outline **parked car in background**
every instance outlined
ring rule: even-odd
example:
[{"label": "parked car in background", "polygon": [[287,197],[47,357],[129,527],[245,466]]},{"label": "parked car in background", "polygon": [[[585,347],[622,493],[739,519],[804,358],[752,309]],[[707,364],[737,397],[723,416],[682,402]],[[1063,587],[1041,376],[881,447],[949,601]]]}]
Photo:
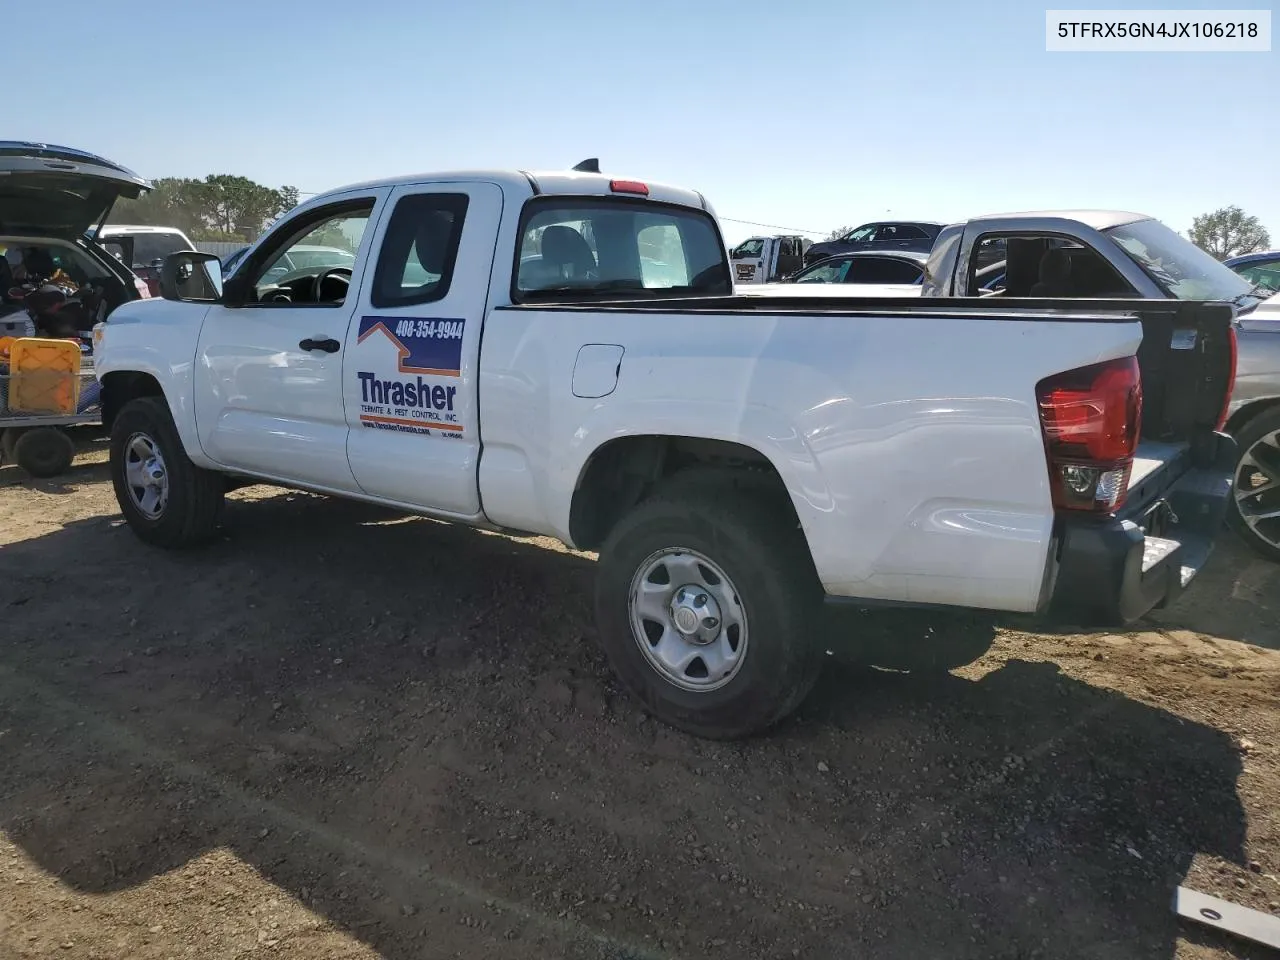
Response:
[{"label": "parked car in background", "polygon": [[812,264],[784,281],[788,283],[893,284],[917,285],[922,282],[928,257],[926,252],[907,251],[891,254],[863,251],[830,257]]},{"label": "parked car in background", "polygon": [[1280,293],[1280,249],[1247,254],[1225,260],[1224,264],[1237,272],[1248,281],[1270,293]]},{"label": "parked car in background", "polygon": [[864,224],[837,239],[815,243],[804,253],[804,264],[808,265],[835,255],[864,250],[881,252],[903,250],[929,252],[944,225],[940,223],[921,221],[888,221]]},{"label": "parked car in background", "polygon": [[1240,319],[1237,325],[1239,353],[1227,428],[1236,438],[1241,454],[1236,471],[1234,505],[1228,516],[1236,530],[1262,556],[1280,563],[1280,293],[1276,293]]},{"label": "parked car in background", "polygon": [[140,277],[146,282],[152,296],[159,296],[159,270],[162,262],[169,254],[183,251],[196,250],[195,246],[182,230],[174,227],[141,225],[107,224],[97,231],[97,241],[124,262]]},{"label": "parked car in background", "polygon": [[746,284],[735,286],[735,293],[751,296],[761,295],[795,297],[910,297],[919,295],[928,254],[914,252],[904,252],[892,255],[870,252],[855,252],[825,259],[809,266],[791,276],[773,283],[756,285]]},{"label": "parked car in background", "polygon": [[[269,267],[264,276],[267,281],[275,282],[289,274],[325,267],[331,269],[351,269],[355,262],[355,255],[351,252],[338,247],[315,245],[297,244],[283,254]],[[229,276],[251,248],[246,245],[221,261],[222,271]]]},{"label": "parked car in background", "polygon": [[[863,251],[829,258],[811,265],[793,276],[772,284],[735,286],[735,292],[744,295],[867,297],[874,296],[901,297],[921,295],[929,254],[908,251],[886,254]],[[1003,290],[1005,265],[1002,260],[977,269],[974,276],[977,295],[984,296],[994,295]]]},{"label": "parked car in background", "polygon": [[149,288],[129,267],[94,239],[94,233],[119,197],[135,198],[152,188],[149,182],[126,168],[85,151],[58,145],[0,140],[0,315],[24,309],[7,294],[38,256],[79,287],[91,285],[102,289],[102,310],[107,314],[125,302],[150,296]]},{"label": "parked car in background", "polygon": [[812,244],[807,238],[797,235],[782,235],[769,237],[759,236],[750,238],[733,248],[729,255],[734,273],[733,278],[735,284],[760,284],[776,282],[797,272],[802,266],[805,252]]}]

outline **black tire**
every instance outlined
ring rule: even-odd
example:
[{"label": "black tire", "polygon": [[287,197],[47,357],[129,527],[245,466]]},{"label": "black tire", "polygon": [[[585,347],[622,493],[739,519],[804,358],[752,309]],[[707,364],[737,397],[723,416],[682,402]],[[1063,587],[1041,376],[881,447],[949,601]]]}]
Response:
[{"label": "black tire", "polygon": [[[225,499],[225,481],[221,474],[197,467],[187,456],[165,399],[161,397],[143,397],[128,402],[117,414],[112,425],[110,440],[110,467],[117,501],[127,522],[139,538],[152,545],[168,548],[178,548],[196,545],[210,540],[217,529]],[[168,500],[157,516],[147,516],[135,502],[126,477],[126,451],[131,439],[140,434],[149,438],[163,458],[168,485]]]},{"label": "black tire", "polygon": [[[1280,433],[1280,407],[1271,407],[1246,422],[1235,436],[1241,461],[1254,445],[1269,435]],[[1280,548],[1270,543],[1250,528],[1241,515],[1237,497],[1233,496],[1228,506],[1228,524],[1256,553],[1273,562],[1280,562]],[[1240,474],[1240,461],[1237,461],[1236,478],[1238,484]],[[1280,522],[1277,522],[1276,535],[1280,538]]]},{"label": "black tire", "polygon": [[72,464],[75,453],[75,444],[64,431],[56,427],[25,428],[12,444],[12,460],[32,476],[38,478],[52,478],[64,473]]},{"label": "black tire", "polygon": [[[788,505],[729,486],[717,489],[704,483],[675,482],[641,503],[617,524],[600,551],[595,595],[596,619],[604,652],[621,681],[654,717],[687,732],[712,739],[737,739],[764,731],[794,711],[811,691],[821,669],[823,651],[819,643],[822,591],[803,536]],[[629,608],[632,581],[648,558],[673,546],[697,551],[720,567],[734,586],[746,615],[748,641],[739,671],[720,689],[693,692],[676,685],[649,662],[633,632]]]}]

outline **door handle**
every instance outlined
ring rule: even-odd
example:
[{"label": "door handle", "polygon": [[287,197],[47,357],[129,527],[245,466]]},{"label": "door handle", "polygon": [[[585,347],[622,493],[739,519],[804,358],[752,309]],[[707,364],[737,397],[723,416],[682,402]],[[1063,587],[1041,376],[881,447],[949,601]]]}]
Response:
[{"label": "door handle", "polygon": [[340,343],[336,339],[328,338],[314,339],[308,338],[300,341],[299,346],[302,350],[307,351],[319,350],[328,353],[336,353],[340,348]]}]

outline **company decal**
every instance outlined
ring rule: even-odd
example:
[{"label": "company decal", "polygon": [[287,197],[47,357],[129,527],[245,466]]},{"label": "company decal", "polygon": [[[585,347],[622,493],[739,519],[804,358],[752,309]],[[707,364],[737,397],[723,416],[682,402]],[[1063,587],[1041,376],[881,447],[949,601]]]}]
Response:
[{"label": "company decal", "polygon": [[356,372],[361,425],[365,428],[462,438],[468,426],[460,420],[458,394],[460,384],[464,319],[388,317],[361,317],[356,347]]}]

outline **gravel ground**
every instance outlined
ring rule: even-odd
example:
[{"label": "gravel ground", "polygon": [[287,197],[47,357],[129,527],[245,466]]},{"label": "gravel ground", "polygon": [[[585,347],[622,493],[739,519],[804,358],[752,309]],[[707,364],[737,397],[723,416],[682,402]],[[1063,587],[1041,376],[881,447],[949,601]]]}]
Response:
[{"label": "gravel ground", "polygon": [[829,670],[801,714],[769,737],[738,745],[697,741],[648,720],[614,685],[593,640],[588,602],[592,560],[549,541],[508,539],[311,496],[255,487],[233,495],[223,541],[203,551],[173,555],[146,549],[120,524],[98,443],[81,437],[82,455],[68,477],[32,483],[13,467],[0,468],[0,957],[491,958],[1209,958],[1274,956],[1174,920],[1170,899],[1179,883],[1280,915],[1280,591],[1280,571],[1225,538],[1209,571],[1182,602],[1131,633],[1038,633],[1025,623],[902,613],[850,617],[834,625]]}]

